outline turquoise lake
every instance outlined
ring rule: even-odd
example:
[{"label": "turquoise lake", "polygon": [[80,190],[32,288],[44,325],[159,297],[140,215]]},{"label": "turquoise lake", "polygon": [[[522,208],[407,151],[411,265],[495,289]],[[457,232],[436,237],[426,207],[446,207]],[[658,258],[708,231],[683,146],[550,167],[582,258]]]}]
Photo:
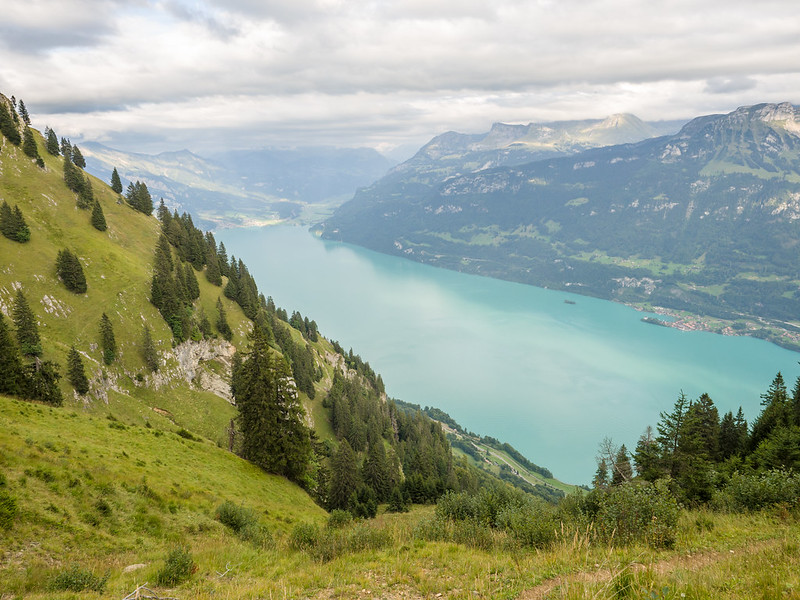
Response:
[{"label": "turquoise lake", "polygon": [[790,389],[799,373],[799,355],[760,340],[678,330],[642,323],[643,314],[617,303],[439,269],[345,244],[320,240],[299,226],[222,230],[216,234],[229,253],[245,261],[263,293],[290,312],[296,310],[316,321],[322,334],[361,355],[382,376],[390,397],[443,409],[467,429],[512,444],[535,463],[551,469],[557,478],[574,484],[591,483],[598,445],[606,435],[632,450],[647,425],[655,427],[661,411],[670,411],[681,389],[692,399],[707,391],[722,414],[742,406],[749,422],[760,412],[760,397],[780,369]]}]

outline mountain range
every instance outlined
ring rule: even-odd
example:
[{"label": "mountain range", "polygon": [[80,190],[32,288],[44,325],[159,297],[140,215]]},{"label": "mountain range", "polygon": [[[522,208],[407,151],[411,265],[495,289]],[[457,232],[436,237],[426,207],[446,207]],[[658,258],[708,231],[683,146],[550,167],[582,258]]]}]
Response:
[{"label": "mountain range", "polygon": [[[438,266],[633,303],[691,311],[724,319],[759,336],[769,337],[769,331],[742,324],[748,319],[765,319],[793,329],[800,313],[800,266],[797,221],[800,217],[800,110],[789,103],[746,106],[732,112],[695,118],[674,134],[511,165],[494,166],[498,159],[468,170],[479,163],[461,158],[457,169],[448,169],[449,158],[439,137],[408,161],[337,209],[321,228],[323,237],[350,242]],[[443,163],[441,178],[420,176],[418,164],[426,156],[430,164]],[[474,139],[469,152],[484,152]]]}]

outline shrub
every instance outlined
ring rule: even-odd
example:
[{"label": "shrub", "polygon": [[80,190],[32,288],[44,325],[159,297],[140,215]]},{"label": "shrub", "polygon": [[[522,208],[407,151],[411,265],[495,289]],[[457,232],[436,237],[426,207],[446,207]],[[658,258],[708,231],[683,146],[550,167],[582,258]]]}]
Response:
[{"label": "shrub", "polygon": [[96,576],[92,572],[82,568],[76,564],[69,567],[69,568],[58,573],[50,580],[49,588],[53,591],[67,591],[80,592],[86,590],[94,591],[99,593],[103,592],[109,575],[108,572],[101,577]]},{"label": "shrub", "polygon": [[559,523],[555,513],[555,508],[541,500],[530,500],[523,505],[507,507],[498,517],[499,525],[516,541],[521,545],[533,548],[543,548],[553,543],[556,538],[556,533]]},{"label": "shrub", "polygon": [[795,504],[800,496],[800,475],[776,469],[762,473],[745,475],[737,472],[721,490],[717,491],[712,499],[712,505],[716,508],[735,512],[756,511],[769,506],[781,503]]},{"label": "shrub", "polygon": [[250,542],[258,546],[267,547],[273,545],[273,539],[268,529],[259,522],[254,511],[248,508],[242,506],[238,506],[229,501],[224,501],[216,510],[216,519],[236,533],[242,540]]},{"label": "shrub", "polygon": [[617,540],[622,544],[644,542],[655,548],[668,548],[673,546],[676,538],[679,513],[679,504],[670,492],[666,481],[660,480],[654,484],[634,482],[612,487],[599,497],[599,506],[596,525],[601,538],[609,542]]},{"label": "shrub", "polygon": [[294,527],[290,535],[289,542],[290,547],[296,550],[304,551],[312,548],[317,544],[320,537],[320,529],[316,524],[300,523]]},{"label": "shrub", "polygon": [[175,586],[189,579],[194,571],[195,566],[191,555],[188,549],[182,547],[178,547],[170,551],[165,561],[165,566],[156,574],[156,583],[160,586]]},{"label": "shrub", "polygon": [[0,490],[0,530],[9,530],[13,525],[14,520],[17,514],[18,510],[16,499],[7,492],[3,490]]},{"label": "shrub", "polygon": [[327,525],[329,528],[338,529],[350,524],[352,521],[352,516],[350,512],[339,509],[335,509],[330,514]]}]

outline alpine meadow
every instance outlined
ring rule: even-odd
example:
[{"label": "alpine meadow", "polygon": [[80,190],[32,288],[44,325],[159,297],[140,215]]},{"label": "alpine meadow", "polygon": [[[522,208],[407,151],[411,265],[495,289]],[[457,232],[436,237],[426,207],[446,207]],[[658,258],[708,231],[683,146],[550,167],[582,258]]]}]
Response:
[{"label": "alpine meadow", "polygon": [[[800,378],[777,366],[752,402],[756,412],[719,407],[710,393],[686,394],[681,390],[682,373],[660,365],[676,387],[637,438],[591,440],[597,451],[589,455],[567,444],[570,422],[545,422],[565,443],[534,457],[490,431],[471,432],[457,412],[467,401],[444,406],[392,395],[397,386],[343,339],[326,338],[329,324],[277,301],[263,248],[237,257],[223,244],[251,224],[300,224],[326,243],[352,244],[443,269],[615,301],[649,312],[642,320],[653,325],[759,338],[792,356],[800,347],[800,108],[789,102],[763,103],[687,120],[642,120],[627,112],[604,118],[493,125],[488,133],[439,133],[407,160],[392,160],[374,149],[303,144],[254,150],[220,146],[203,157],[187,150],[153,155],[104,143],[122,130],[59,133],[48,125],[39,129],[36,108],[2,89],[0,114],[0,599],[197,599],[336,598],[703,599],[800,598]],[[381,294],[357,291],[346,274],[333,284],[309,271],[310,289],[323,304],[358,293],[377,303]],[[564,481],[547,456],[573,452],[593,474],[591,481]],[[176,2],[163,10],[211,28],[212,17]],[[369,335],[407,356],[419,340],[392,341],[379,326]],[[482,398],[485,427],[507,398],[499,392]],[[286,261],[300,250],[286,244],[269,259]],[[610,429],[622,402],[604,407]],[[189,111],[179,126],[200,128]],[[301,19],[289,6],[281,19]],[[217,23],[220,36],[236,34]]]}]

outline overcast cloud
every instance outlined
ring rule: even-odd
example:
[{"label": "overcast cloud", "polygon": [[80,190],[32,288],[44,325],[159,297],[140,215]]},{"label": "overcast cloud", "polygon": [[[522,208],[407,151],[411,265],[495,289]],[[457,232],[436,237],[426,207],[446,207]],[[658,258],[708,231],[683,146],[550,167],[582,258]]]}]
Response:
[{"label": "overcast cloud", "polygon": [[496,121],[521,123],[562,119],[596,118],[627,111],[647,120],[685,119],[761,102],[800,101],[800,4],[795,0],[750,1],[726,0],[425,0],[12,0],[4,3],[0,25],[0,92],[25,100],[36,127],[52,126],[60,136],[100,141],[125,150],[148,152],[186,148],[202,153],[217,149],[288,145],[372,146],[381,150],[422,143],[443,131],[484,132]]}]

